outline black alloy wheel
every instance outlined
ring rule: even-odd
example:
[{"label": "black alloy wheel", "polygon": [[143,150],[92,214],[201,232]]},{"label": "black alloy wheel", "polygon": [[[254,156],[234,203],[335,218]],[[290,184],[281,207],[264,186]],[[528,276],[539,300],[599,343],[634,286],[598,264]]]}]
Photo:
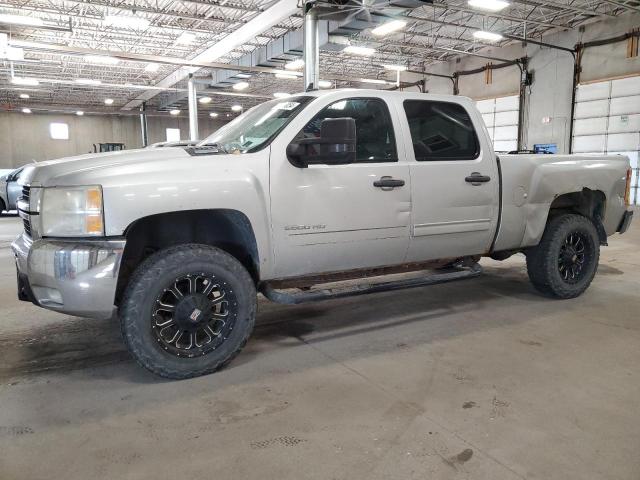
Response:
[{"label": "black alloy wheel", "polygon": [[151,326],[159,343],[166,351],[179,357],[191,357],[210,353],[222,344],[233,329],[237,313],[237,299],[227,282],[220,281],[211,273],[199,273],[178,277],[157,295],[155,310],[151,318]]},{"label": "black alloy wheel", "polygon": [[137,362],[159,376],[175,379],[183,379],[211,373],[227,365],[245,345],[254,327],[256,310],[256,295],[255,282],[246,269],[236,258],[216,247],[196,244],[186,244],[160,250],[143,261],[130,278],[119,308],[120,325],[126,345]]},{"label": "black alloy wheel", "polygon": [[526,250],[527,270],[531,282],[537,290],[547,295],[564,299],[577,297],[583,293],[589,286],[594,277],[598,267],[599,257],[600,240],[594,224],[592,220],[579,214],[564,213],[550,216],[539,244]]}]

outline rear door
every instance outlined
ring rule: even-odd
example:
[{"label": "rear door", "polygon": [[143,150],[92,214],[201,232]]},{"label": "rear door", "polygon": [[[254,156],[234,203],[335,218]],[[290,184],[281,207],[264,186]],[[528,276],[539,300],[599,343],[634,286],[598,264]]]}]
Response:
[{"label": "rear door", "polygon": [[489,250],[497,227],[499,211],[499,174],[494,154],[480,116],[469,101],[454,102],[436,99],[432,100],[416,97],[405,100],[402,105],[406,147],[410,161],[412,205],[412,234],[407,261],[418,261],[484,253]]},{"label": "rear door", "polygon": [[[319,99],[299,116],[304,122],[301,130],[288,136],[280,135],[272,145],[270,190],[273,233],[278,277],[285,277],[397,264],[403,262],[408,248],[410,223],[410,178],[401,137],[397,134],[399,117],[384,99],[370,96],[338,99],[334,96]],[[297,167],[288,161],[285,151],[288,144],[295,139],[318,136],[322,119],[352,117],[356,121],[357,159],[355,163],[344,165],[310,165],[306,168]],[[384,177],[400,180],[402,184],[395,187],[376,186]]]}]

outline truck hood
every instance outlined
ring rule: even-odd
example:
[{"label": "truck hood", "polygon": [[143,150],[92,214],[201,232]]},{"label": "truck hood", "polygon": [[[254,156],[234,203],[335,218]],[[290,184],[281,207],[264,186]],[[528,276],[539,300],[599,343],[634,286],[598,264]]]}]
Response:
[{"label": "truck hood", "polygon": [[182,158],[190,158],[189,154],[181,147],[174,148],[150,149],[142,149],[103,153],[94,153],[40,162],[36,164],[27,166],[21,177],[21,184],[37,186],[63,186],[89,184],[88,180],[95,181],[95,178],[100,176],[100,172],[111,173],[120,169],[127,170],[133,167],[139,167],[149,163],[180,160]]}]

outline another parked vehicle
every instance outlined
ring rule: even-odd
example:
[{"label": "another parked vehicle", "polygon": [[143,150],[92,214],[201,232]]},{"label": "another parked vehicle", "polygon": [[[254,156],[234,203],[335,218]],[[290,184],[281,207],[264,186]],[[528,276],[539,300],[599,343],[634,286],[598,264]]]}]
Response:
[{"label": "another parked vehicle", "polygon": [[[517,252],[526,253],[529,278],[537,289],[554,298],[572,298],[584,293],[596,273],[600,248],[614,232],[625,233],[631,221],[629,160],[624,156],[496,155],[482,118],[471,100],[463,97],[369,90],[336,90],[306,93],[261,104],[235,119],[197,146],[183,149],[147,149],[45,162],[26,171],[24,195],[19,204],[26,231],[13,244],[18,270],[19,298],[62,313],[104,319],[117,311],[127,346],[139,363],[157,374],[174,379],[211,373],[229,362],[245,344],[254,326],[257,290],[273,301],[291,304],[435,283],[478,276],[480,256],[504,259]],[[366,277],[428,268],[442,267],[437,273],[407,280],[367,283]],[[361,281],[354,287],[309,288],[349,278]]]},{"label": "another parked vehicle", "polygon": [[17,201],[22,193],[22,185],[19,179],[24,167],[22,167],[13,171],[7,175],[0,178],[0,213],[17,209]]}]

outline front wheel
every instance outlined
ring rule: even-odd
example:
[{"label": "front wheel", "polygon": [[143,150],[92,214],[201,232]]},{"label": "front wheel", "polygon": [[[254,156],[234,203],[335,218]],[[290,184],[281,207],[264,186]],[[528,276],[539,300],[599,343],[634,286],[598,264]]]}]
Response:
[{"label": "front wheel", "polygon": [[256,292],[254,283],[248,272],[234,257],[219,249],[203,245],[181,245],[160,251],[147,258],[135,271],[127,287],[119,312],[122,332],[128,349],[140,364],[159,376],[175,379],[183,379],[211,373],[221,368],[233,359],[246,343],[253,329],[256,310]]},{"label": "front wheel", "polygon": [[583,216],[575,214],[563,214],[550,219],[540,242],[537,246],[530,249],[526,254],[527,262],[527,269],[530,280],[536,289],[545,294],[564,299],[577,297],[587,289],[594,277],[597,270],[599,258],[599,238],[595,227],[591,220]]}]

